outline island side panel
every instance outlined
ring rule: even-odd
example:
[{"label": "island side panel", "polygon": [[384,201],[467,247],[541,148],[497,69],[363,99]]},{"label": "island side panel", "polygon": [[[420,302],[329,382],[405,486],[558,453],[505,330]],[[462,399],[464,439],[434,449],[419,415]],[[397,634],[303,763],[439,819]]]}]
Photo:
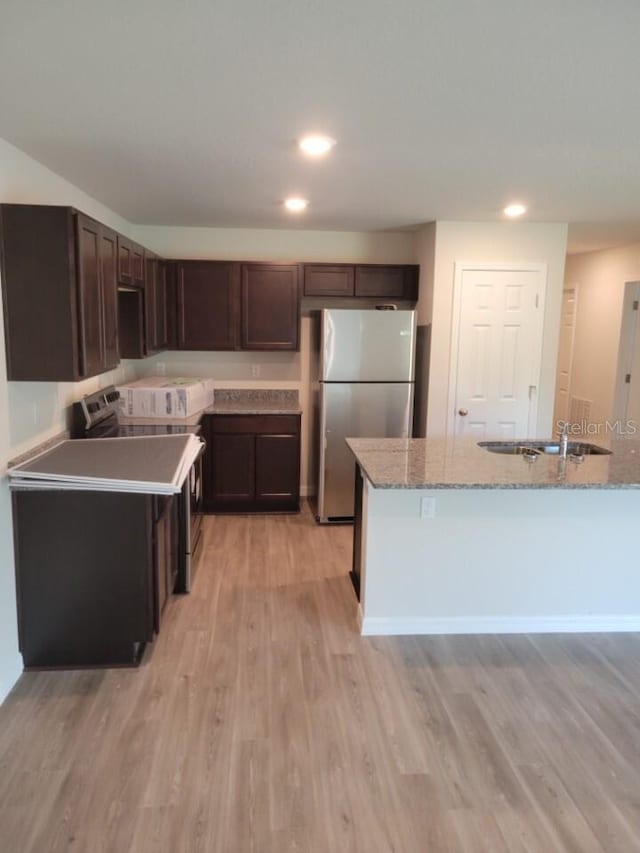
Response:
[{"label": "island side panel", "polygon": [[[640,574],[637,570],[637,527],[640,514],[640,490],[584,489],[580,490],[546,489],[375,489],[365,478],[364,495],[363,573],[361,580],[362,634],[496,633],[640,630]],[[435,498],[435,517],[420,518],[423,497]]]}]

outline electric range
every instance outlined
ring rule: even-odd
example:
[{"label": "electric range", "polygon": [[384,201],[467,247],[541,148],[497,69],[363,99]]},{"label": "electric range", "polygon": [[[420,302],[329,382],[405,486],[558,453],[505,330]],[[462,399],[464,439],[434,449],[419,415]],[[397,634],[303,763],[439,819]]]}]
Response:
[{"label": "electric range", "polygon": [[[87,439],[182,434],[190,433],[200,435],[201,425],[176,422],[157,422],[146,424],[132,424],[120,421],[120,396],[115,386],[109,386],[84,397],[72,406],[72,416],[71,437],[75,439]],[[179,498],[180,532],[180,557],[175,592],[189,592],[192,586],[197,554],[202,537],[203,507],[203,466],[201,453],[191,469]],[[200,440],[204,451],[204,442]]]}]

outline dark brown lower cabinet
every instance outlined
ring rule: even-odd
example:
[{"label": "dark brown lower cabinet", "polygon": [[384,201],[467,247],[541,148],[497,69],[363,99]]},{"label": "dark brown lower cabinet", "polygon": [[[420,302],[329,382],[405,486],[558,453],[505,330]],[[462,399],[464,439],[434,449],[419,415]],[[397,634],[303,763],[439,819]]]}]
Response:
[{"label": "dark brown lower cabinet", "polygon": [[214,415],[207,416],[204,428],[207,441],[205,456],[205,508],[211,512],[299,512],[300,494],[300,415]]},{"label": "dark brown lower cabinet", "polygon": [[175,587],[177,578],[179,554],[178,505],[177,499],[173,497],[159,497],[154,499],[153,546],[154,586],[154,631],[159,634],[164,609]]},{"label": "dark brown lower cabinet", "polygon": [[12,493],[20,650],[26,668],[64,668],[137,665],[145,646],[159,629],[162,610],[171,591],[177,565],[177,502],[173,497],[161,500],[150,495],[75,491],[20,491]]}]

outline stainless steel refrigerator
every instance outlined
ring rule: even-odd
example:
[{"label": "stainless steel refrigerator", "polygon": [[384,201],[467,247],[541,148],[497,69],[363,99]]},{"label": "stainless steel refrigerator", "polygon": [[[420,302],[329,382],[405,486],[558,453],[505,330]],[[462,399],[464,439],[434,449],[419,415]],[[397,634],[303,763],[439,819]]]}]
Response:
[{"label": "stainless steel refrigerator", "polygon": [[317,517],[320,522],[340,521],[354,518],[354,459],[345,442],[346,437],[410,437],[413,411],[415,332],[415,312],[407,310],[387,311],[379,310],[325,309],[320,312],[319,344],[318,457],[318,478]]}]

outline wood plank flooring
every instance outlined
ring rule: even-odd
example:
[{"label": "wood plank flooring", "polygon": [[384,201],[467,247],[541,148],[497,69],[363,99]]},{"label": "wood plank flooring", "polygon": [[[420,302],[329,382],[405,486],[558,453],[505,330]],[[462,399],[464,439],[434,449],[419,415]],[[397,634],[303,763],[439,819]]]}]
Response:
[{"label": "wood plank flooring", "polygon": [[351,529],[317,527],[307,509],[300,516],[207,518],[205,545],[193,593],[171,601],[160,636],[139,670],[26,673],[0,710],[0,852],[77,851],[81,853],[239,853],[336,852],[459,853],[640,851],[640,635],[607,635],[362,638],[357,634],[355,601],[349,579]]}]

